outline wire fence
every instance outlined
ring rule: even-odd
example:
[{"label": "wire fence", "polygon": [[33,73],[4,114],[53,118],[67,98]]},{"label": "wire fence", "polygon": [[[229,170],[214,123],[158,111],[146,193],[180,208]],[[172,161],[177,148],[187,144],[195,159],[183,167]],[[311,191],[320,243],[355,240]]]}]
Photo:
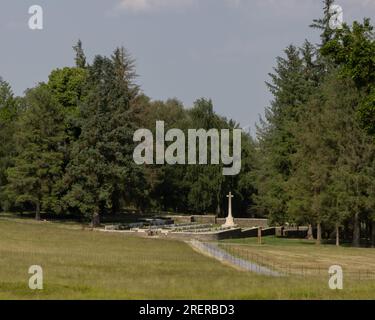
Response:
[{"label": "wire fence", "polygon": [[[216,245],[231,256],[235,258],[238,257],[243,260],[250,262],[261,267],[264,267],[272,271],[285,276],[306,277],[318,277],[327,276],[329,268],[333,265],[340,265],[340,263],[335,263],[333,260],[331,263],[319,264],[311,262],[307,264],[291,263],[277,261],[270,256],[267,256],[263,254],[258,254],[246,249],[246,245],[238,246],[237,245],[220,243]],[[363,268],[351,269],[347,268],[343,268],[343,271],[346,277],[351,279],[360,281],[375,280],[375,264],[373,269]]]},{"label": "wire fence", "polygon": [[194,240],[190,242],[193,247],[212,257],[221,261],[231,264],[231,265],[246,271],[249,271],[264,275],[276,277],[282,276],[282,274],[265,266],[258,264],[248,260],[246,260],[239,256],[228,252],[220,248],[217,244],[213,243],[206,243]]}]

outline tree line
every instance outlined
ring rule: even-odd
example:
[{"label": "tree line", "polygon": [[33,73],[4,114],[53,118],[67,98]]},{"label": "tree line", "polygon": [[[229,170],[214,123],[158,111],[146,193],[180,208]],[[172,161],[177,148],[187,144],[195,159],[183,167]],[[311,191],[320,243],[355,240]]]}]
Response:
[{"label": "tree line", "polygon": [[336,235],[336,243],[339,244],[340,236],[353,241],[353,245],[358,246],[362,237],[375,243],[375,205],[374,147],[375,119],[375,47],[373,27],[368,19],[332,30],[329,23],[332,16],[330,9],[335,0],[324,0],[324,18],[314,20],[311,27],[321,30],[321,43],[314,45],[307,41],[300,47],[292,45],[285,49],[285,57],[279,57],[273,74],[267,84],[274,97],[270,107],[266,111],[266,116],[259,126],[259,164],[256,170],[256,193],[254,197],[257,208],[277,224],[293,223],[297,225],[309,225],[309,238],[315,236],[318,243],[325,237]]},{"label": "tree line", "polygon": [[96,55],[91,64],[87,62],[81,40],[75,47],[75,66],[54,70],[50,73],[48,81],[26,91],[24,96],[15,98],[8,83],[1,80],[0,112],[1,120],[0,135],[2,143],[0,149],[0,183],[1,187],[0,202],[3,211],[35,211],[35,217],[39,220],[42,213],[79,216],[92,221],[93,225],[100,225],[100,216],[117,214],[128,208],[144,212],[168,211],[186,213],[209,213],[224,214],[225,196],[229,190],[236,190],[238,212],[248,214],[251,203],[252,187],[248,184],[247,175],[252,169],[254,144],[248,133],[242,136],[243,169],[240,175],[231,177],[222,175],[222,165],[186,165],[172,166],[166,165],[142,166],[136,165],[133,159],[133,152],[136,145],[133,139],[134,132],[140,128],[155,130],[155,121],[164,120],[166,129],[179,128],[185,132],[189,129],[228,129],[239,128],[238,124],[215,113],[212,101],[208,99],[198,99],[192,108],[186,108],[177,98],[164,101],[152,101],[136,83],[136,73],[134,60],[124,48],[117,48],[110,57]]},{"label": "tree line", "polygon": [[300,46],[290,45],[276,61],[274,72],[269,75],[268,87],[273,97],[264,119],[259,120],[256,139],[244,132],[242,136],[242,169],[238,176],[222,176],[222,165],[159,165],[137,166],[131,157],[134,149],[133,134],[139,128],[155,128],[155,121],[163,120],[167,130],[171,128],[190,129],[228,129],[239,128],[239,124],[215,113],[212,100],[199,98],[190,109],[177,100],[153,101],[138,87],[134,60],[124,48],[117,48],[110,57],[98,55],[89,64],[80,41],[73,47],[75,52],[75,66],[52,70],[47,81],[27,90],[22,97],[15,97],[8,83],[0,80],[0,204],[3,211],[23,211],[34,210],[37,220],[43,211],[55,214],[73,214],[91,220],[94,225],[98,225],[103,215],[116,214],[127,208],[133,208],[143,212],[165,211],[224,215],[226,211],[226,194],[231,190],[235,197],[234,210],[237,216],[266,217],[275,225],[309,225],[309,238],[315,237],[317,242],[336,234],[337,245],[341,238],[352,241],[357,247],[363,238],[375,244],[375,152],[374,144],[375,120],[375,47],[373,27],[368,19],[332,30],[330,26],[332,0],[324,0],[324,15],[310,26],[321,31],[321,42],[315,45],[307,40]]}]

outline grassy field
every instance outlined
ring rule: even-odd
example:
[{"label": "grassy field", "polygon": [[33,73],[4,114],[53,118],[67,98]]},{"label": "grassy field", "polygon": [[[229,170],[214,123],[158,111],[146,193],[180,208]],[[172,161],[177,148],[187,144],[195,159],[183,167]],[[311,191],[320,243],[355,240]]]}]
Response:
[{"label": "grassy field", "polygon": [[291,239],[272,237],[264,237],[262,240],[262,245],[259,245],[256,238],[252,238],[222,241],[221,246],[233,254],[271,268],[278,271],[285,272],[297,275],[313,275],[317,276],[327,272],[328,268],[333,265],[338,265],[342,267],[345,276],[358,280],[370,280],[375,281],[375,249],[367,248],[337,247],[333,245],[323,245],[317,246],[314,241]]},{"label": "grassy field", "polygon": [[[328,274],[319,278],[302,278],[296,277],[272,278],[239,271],[204,256],[196,252],[183,242],[153,239],[144,239],[115,234],[111,234],[82,230],[79,225],[42,222],[38,223],[30,220],[18,220],[0,219],[0,299],[337,299],[356,298],[371,299],[375,297],[375,281],[347,281],[343,291],[333,291],[328,288]],[[28,288],[28,269],[30,265],[42,265],[44,274],[44,290],[34,292]],[[276,244],[278,248],[284,252],[299,246]],[[358,252],[358,257],[365,256],[371,249]],[[341,256],[341,250],[336,252],[337,256]],[[311,246],[311,250],[321,250]],[[261,250],[267,250],[267,244]]]}]

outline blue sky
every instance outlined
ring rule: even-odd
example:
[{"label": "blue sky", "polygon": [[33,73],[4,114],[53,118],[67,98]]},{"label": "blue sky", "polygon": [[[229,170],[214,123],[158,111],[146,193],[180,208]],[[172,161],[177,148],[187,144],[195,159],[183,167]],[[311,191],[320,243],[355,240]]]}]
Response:
[{"label": "blue sky", "polygon": [[[202,97],[212,98],[217,112],[253,129],[256,122],[271,98],[264,83],[275,64],[275,57],[282,54],[282,50],[291,43],[301,45],[306,37],[313,42],[318,42],[318,34],[308,26],[312,19],[321,16],[321,0],[315,0],[63,0],[2,0],[0,14],[0,75],[11,84],[16,94],[21,94],[27,88],[47,79],[48,75],[53,68],[73,65],[73,53],[71,48],[80,37],[90,61],[95,54],[109,55],[116,46],[125,46],[137,61],[138,82],[146,94],[155,99],[178,98],[187,106],[191,106],[196,99]],[[340,0],[336,2],[343,7],[345,22],[365,17],[375,18],[375,0]],[[28,29],[28,8],[35,4],[41,5],[44,11],[44,29],[40,31]]]}]

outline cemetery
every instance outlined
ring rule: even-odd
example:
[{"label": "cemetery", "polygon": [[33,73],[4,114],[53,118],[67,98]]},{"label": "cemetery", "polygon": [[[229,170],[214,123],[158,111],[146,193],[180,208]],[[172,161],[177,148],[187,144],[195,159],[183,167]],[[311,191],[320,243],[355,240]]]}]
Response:
[{"label": "cemetery", "polygon": [[258,235],[258,230],[261,229],[262,235],[276,235],[276,227],[264,228],[258,226],[249,228],[233,227],[228,227],[210,224],[189,223],[183,224],[148,225],[147,224],[139,223],[140,224],[121,225],[113,226],[115,225],[110,225],[98,230],[106,232],[114,232],[134,235],[144,237],[158,237],[175,239],[186,240],[196,239],[197,240],[205,240],[209,241],[240,238],[257,237]]},{"label": "cemetery", "polygon": [[184,240],[199,240],[210,241],[239,238],[258,237],[258,235],[276,235],[276,227],[268,227],[268,219],[252,219],[250,218],[237,220],[233,217],[232,210],[232,200],[233,196],[230,191],[228,195],[228,217],[225,219],[221,219],[214,216],[181,216],[173,217],[173,216],[149,218],[126,224],[115,224],[105,225],[104,228],[98,228],[99,231],[110,232],[114,232],[126,234],[130,234],[143,237],[157,237]]}]

